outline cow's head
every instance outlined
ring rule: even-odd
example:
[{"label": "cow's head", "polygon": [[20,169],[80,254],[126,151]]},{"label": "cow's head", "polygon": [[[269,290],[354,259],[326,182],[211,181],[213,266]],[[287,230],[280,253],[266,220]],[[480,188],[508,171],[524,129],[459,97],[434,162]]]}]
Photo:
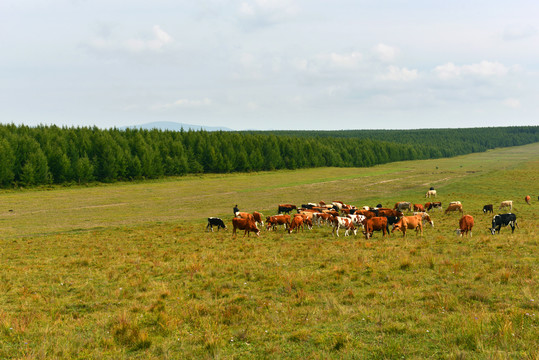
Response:
[{"label": "cow's head", "polygon": [[456,235],[458,235],[462,236],[462,230],[459,228],[458,227],[455,231]]},{"label": "cow's head", "polygon": [[488,229],[490,230],[492,235],[495,235],[496,231],[496,228],[493,227]]}]

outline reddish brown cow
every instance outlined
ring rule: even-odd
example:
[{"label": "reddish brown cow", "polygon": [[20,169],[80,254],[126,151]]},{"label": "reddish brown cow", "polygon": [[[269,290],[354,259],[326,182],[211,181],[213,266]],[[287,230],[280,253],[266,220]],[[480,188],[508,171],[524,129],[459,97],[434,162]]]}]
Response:
[{"label": "reddish brown cow", "polygon": [[290,225],[290,215],[277,215],[273,216],[268,216],[266,219],[266,228],[268,231],[271,227],[274,231],[276,226],[277,225],[284,225],[286,230]]},{"label": "reddish brown cow", "polygon": [[255,221],[253,214],[245,212],[238,212],[236,216],[237,217],[244,219],[249,219],[253,221]]},{"label": "reddish brown cow", "polygon": [[403,232],[403,237],[405,237],[407,229],[416,229],[416,237],[420,231],[422,237],[423,233],[422,219],[421,215],[416,215],[414,216],[403,216],[398,222],[393,225],[392,234],[395,230],[399,230]]},{"label": "reddish brown cow", "polygon": [[370,236],[372,236],[374,231],[382,231],[385,238],[386,234],[387,222],[387,217],[373,217],[369,219],[366,219],[364,224],[365,230],[365,234],[367,240]]},{"label": "reddish brown cow", "polygon": [[233,229],[232,236],[236,236],[236,231],[237,229],[241,230],[245,230],[244,235],[247,234],[249,238],[251,231],[256,233],[257,237],[258,235],[259,237],[260,231],[257,227],[255,222],[253,220],[249,219],[245,219],[237,217],[236,217],[232,219]]},{"label": "reddish brown cow", "polygon": [[525,198],[526,203],[529,205],[531,205],[530,202],[531,198],[528,194]]},{"label": "reddish brown cow", "polygon": [[467,238],[468,232],[470,232],[470,237],[472,237],[472,229],[474,225],[474,220],[472,216],[468,215],[463,215],[459,221],[459,227],[456,231],[457,235],[463,236],[465,233]]},{"label": "reddish brown cow", "polygon": [[383,208],[378,210],[378,215],[381,217],[387,217],[391,216],[402,217],[403,215],[404,214],[400,211],[386,208]]},{"label": "reddish brown cow", "polygon": [[303,227],[304,217],[302,216],[294,216],[294,217],[291,222],[291,224],[288,230],[289,234],[292,232],[295,228],[297,233],[300,227],[301,227],[303,231]]},{"label": "reddish brown cow", "polygon": [[356,215],[362,215],[366,217],[368,219],[375,217],[375,212],[368,210],[358,210],[353,214]]},{"label": "reddish brown cow", "polygon": [[262,226],[264,225],[263,218],[263,214],[259,212],[255,211],[252,214],[254,219],[256,223],[258,223]]},{"label": "reddish brown cow", "polygon": [[425,212],[425,209],[422,204],[414,204],[413,206],[414,212]]}]

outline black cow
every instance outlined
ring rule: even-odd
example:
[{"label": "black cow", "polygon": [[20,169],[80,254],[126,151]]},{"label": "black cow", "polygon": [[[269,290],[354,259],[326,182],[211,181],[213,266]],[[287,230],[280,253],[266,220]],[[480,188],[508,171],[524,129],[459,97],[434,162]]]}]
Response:
[{"label": "black cow", "polygon": [[227,228],[222,219],[215,217],[209,217],[208,219],[208,223],[206,227],[206,231],[208,231],[209,228],[213,233],[213,226],[217,226],[219,232],[220,227],[226,230]]},{"label": "black cow", "polygon": [[516,219],[516,215],[511,213],[506,213],[508,214],[499,214],[494,216],[492,220],[492,226],[490,229],[493,236],[496,232],[500,233],[500,230],[502,226],[504,227],[508,225],[510,225],[512,229],[512,233],[514,233],[515,227],[518,227]]},{"label": "black cow", "polygon": [[396,223],[400,220],[400,217],[394,216],[386,216],[387,220],[387,226],[386,228],[389,235],[390,235],[389,229],[390,225],[394,225]]},{"label": "black cow", "polygon": [[279,205],[278,208],[278,214],[280,214],[284,213],[288,214],[293,210],[298,208],[294,205],[290,204],[285,204],[283,205]]},{"label": "black cow", "polygon": [[483,210],[484,213],[489,213],[487,212],[493,213],[493,205],[491,204],[487,205],[484,205]]}]

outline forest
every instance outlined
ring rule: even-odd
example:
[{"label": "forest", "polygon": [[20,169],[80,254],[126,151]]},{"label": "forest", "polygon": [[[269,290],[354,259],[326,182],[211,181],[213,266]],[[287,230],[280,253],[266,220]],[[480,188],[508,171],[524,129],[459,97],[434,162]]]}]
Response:
[{"label": "forest", "polygon": [[364,167],[396,161],[427,159],[456,156],[500,147],[519,146],[539,141],[539,126],[528,126],[458,129],[390,130],[294,131],[252,131],[244,132],[173,131],[130,129],[102,129],[95,127],[74,127],[42,126],[32,127],[21,125],[7,124],[0,126],[0,186],[6,188],[37,185],[124,181],[201,173],[220,173],[243,172],[320,167]]}]

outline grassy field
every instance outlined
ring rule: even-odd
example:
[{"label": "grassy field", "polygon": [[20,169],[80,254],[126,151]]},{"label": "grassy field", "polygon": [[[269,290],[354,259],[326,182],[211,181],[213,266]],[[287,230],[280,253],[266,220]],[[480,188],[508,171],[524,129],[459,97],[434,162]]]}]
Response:
[{"label": "grassy field", "polygon": [[[395,163],[369,168],[336,169],[332,168],[240,174],[192,176],[149,182],[32,190],[6,191],[0,194],[1,261],[0,276],[0,358],[45,359],[69,358],[88,359],[271,358],[356,359],[539,359],[538,227],[539,143],[447,159]],[[426,227],[424,236],[394,234],[384,239],[378,232],[368,242],[362,236],[333,238],[328,226],[294,234],[263,231],[260,237],[231,237],[231,231],[208,233],[204,231],[207,216],[221,216],[229,224],[235,203],[243,210],[275,214],[278,203],[298,203],[339,200],[356,205],[392,205],[399,200],[425,203],[424,193],[434,185],[443,203],[460,199],[466,212],[476,219],[472,238],[458,238],[454,233],[460,215],[431,212],[436,227]],[[481,213],[483,204],[498,204],[503,200],[513,200],[520,227],[513,234],[506,227],[496,237],[487,232],[492,216]],[[532,205],[525,204],[523,198],[532,195]]]}]

